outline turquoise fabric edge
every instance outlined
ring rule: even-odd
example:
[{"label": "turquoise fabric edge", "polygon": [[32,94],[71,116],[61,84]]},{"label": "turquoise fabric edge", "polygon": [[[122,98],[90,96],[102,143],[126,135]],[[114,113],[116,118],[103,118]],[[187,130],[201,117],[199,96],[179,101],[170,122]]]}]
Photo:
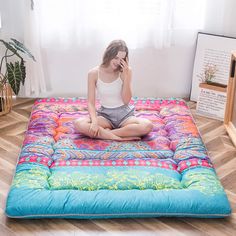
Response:
[{"label": "turquoise fabric edge", "polygon": [[222,193],[215,195],[206,195],[195,190],[168,190],[164,191],[152,190],[114,190],[116,191],[107,190],[89,191],[67,190],[53,191],[41,189],[12,189],[7,200],[7,206],[5,210],[6,215],[11,218],[65,218],[88,219],[110,218],[159,217],[163,216],[170,217],[186,217],[209,218],[223,218],[231,215],[231,209],[226,194]]}]

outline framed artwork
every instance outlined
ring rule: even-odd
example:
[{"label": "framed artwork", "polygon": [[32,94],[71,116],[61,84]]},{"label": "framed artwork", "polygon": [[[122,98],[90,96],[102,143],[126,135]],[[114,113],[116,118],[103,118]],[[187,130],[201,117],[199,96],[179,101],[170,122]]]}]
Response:
[{"label": "framed artwork", "polygon": [[199,32],[197,38],[196,50],[195,55],[193,70],[192,79],[192,83],[190,101],[197,101],[201,88],[199,84],[206,81],[202,81],[202,77],[205,73],[207,69],[214,69],[215,71],[214,75],[211,79],[211,82],[227,86],[229,77],[229,73],[231,56],[232,51],[236,49],[236,38],[221,35],[217,35]]}]

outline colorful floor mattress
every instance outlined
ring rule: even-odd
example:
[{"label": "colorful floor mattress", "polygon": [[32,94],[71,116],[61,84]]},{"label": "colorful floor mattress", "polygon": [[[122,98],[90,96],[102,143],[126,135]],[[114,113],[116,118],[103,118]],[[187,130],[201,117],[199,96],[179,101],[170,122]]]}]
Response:
[{"label": "colorful floor mattress", "polygon": [[88,116],[86,99],[72,98],[74,99],[51,98],[37,100],[34,105],[22,149],[19,157],[13,182],[7,200],[6,211],[7,217],[18,218],[82,218],[86,219],[99,218],[154,217],[166,216],[182,217],[220,218],[230,215],[231,209],[227,197],[215,171],[186,103],[180,99],[144,99],[134,98],[131,102],[136,108],[136,116],[146,118],[152,121],[154,125],[152,132],[144,137],[139,141],[129,141],[123,142],[104,140],[91,139],[75,132],[73,124],[74,119]]}]

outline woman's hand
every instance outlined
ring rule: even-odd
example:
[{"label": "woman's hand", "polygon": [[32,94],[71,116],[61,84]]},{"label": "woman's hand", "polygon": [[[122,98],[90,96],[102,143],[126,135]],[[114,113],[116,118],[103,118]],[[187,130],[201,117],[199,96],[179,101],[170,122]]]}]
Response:
[{"label": "woman's hand", "polygon": [[99,131],[99,127],[97,123],[98,122],[92,122],[90,126],[89,131],[90,136],[94,138],[95,137],[97,137]]},{"label": "woman's hand", "polygon": [[121,66],[123,70],[123,71],[120,76],[123,82],[122,91],[122,99],[124,103],[125,104],[129,104],[130,101],[132,96],[131,85],[132,71],[128,64],[129,63],[122,59],[121,60]]},{"label": "woman's hand", "polygon": [[130,75],[130,69],[128,63],[128,62],[123,59],[121,59],[120,64],[120,65],[122,69],[121,75],[121,79],[124,81],[125,80],[129,80],[131,76]]}]

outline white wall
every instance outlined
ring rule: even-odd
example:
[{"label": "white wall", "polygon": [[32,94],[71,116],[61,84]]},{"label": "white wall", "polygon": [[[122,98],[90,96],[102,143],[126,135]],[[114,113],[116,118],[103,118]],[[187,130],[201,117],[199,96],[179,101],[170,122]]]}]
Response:
[{"label": "white wall", "polygon": [[[154,48],[146,48],[135,50],[130,50],[130,63],[133,73],[132,87],[133,85],[133,94],[136,96],[141,96],[145,97],[149,96],[162,97],[167,97],[171,96],[180,97],[188,97],[190,92],[193,58],[195,47],[195,40],[190,47],[182,46],[174,46],[168,49],[158,50]],[[66,54],[59,51],[51,51],[45,50],[44,55],[47,62],[47,69],[50,78],[52,91],[47,95],[54,96],[86,96],[87,82],[87,73],[89,69],[100,63],[103,51],[102,48],[92,48],[78,51],[68,50]],[[65,63],[70,64],[65,71],[63,68]]]},{"label": "white wall", "polygon": [[[171,47],[160,50],[153,48],[147,48],[132,50],[130,52],[130,63],[133,70],[133,87],[134,95],[144,97],[148,96],[163,97],[188,97],[190,93],[196,39],[196,35],[192,36],[191,32],[187,33],[188,37],[181,38],[182,32],[174,32],[176,35]],[[44,66],[46,72],[48,87],[51,90],[46,94],[40,96],[85,96],[87,87],[86,81],[88,70],[101,62],[101,59],[104,48],[98,47],[92,48],[84,48],[77,51],[73,49],[68,49],[67,53],[62,53],[59,49],[52,51],[44,49],[42,53]],[[2,16],[2,29],[0,29],[0,37],[6,38],[14,36],[20,40],[23,38],[22,11],[21,1],[11,0],[6,1],[0,0],[0,9]],[[226,8],[220,13],[216,13],[213,9],[207,10],[212,14],[208,14],[209,21],[206,18],[206,31],[213,33],[224,34],[231,36],[236,36],[236,15],[234,15],[233,9],[236,9],[236,1],[232,0],[227,0]],[[225,22],[214,21],[215,14],[224,14]],[[207,0],[214,5],[221,4],[222,0]],[[64,65],[69,63],[69,69],[65,70]]]},{"label": "white wall", "polygon": [[[152,47],[139,49],[130,50],[130,63],[133,73],[133,79],[132,83],[134,96],[146,97],[150,96],[155,97],[168,97],[172,96],[177,97],[189,97],[190,92],[195,48],[196,38],[196,34],[192,34],[192,32],[185,33],[186,38],[183,40],[181,36],[183,32],[175,32],[175,41],[173,41],[171,47],[160,50]],[[81,48],[76,50],[73,48],[66,51],[59,48],[55,49],[44,49],[43,52],[45,68],[49,78],[51,91],[47,93],[47,96],[86,96],[87,86],[87,74],[90,69],[101,63],[102,55],[104,50],[103,46],[95,45],[93,47],[85,48]],[[67,65],[65,70],[65,65]]]}]

